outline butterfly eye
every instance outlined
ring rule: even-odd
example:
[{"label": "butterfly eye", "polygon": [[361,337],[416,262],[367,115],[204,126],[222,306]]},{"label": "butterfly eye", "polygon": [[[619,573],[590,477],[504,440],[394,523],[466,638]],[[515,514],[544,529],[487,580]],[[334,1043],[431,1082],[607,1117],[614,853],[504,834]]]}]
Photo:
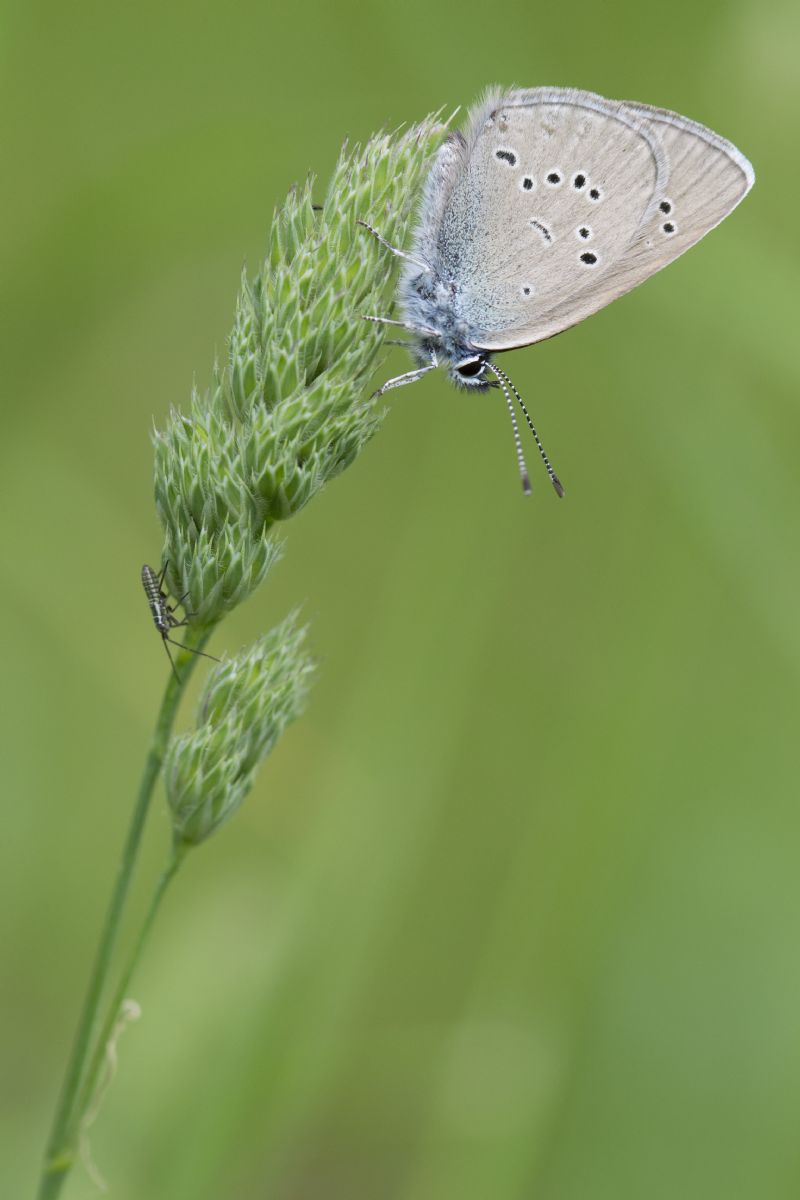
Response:
[{"label": "butterfly eye", "polygon": [[485,364],[482,359],[477,358],[458,365],[456,368],[457,373],[464,378],[470,378],[475,377],[482,373]]}]

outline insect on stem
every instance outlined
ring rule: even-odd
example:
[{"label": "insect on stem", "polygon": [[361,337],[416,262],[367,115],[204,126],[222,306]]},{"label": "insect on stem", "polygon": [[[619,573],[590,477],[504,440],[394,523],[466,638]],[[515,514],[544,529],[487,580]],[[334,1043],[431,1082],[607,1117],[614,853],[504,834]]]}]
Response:
[{"label": "insect on stem", "polygon": [[177,608],[184,603],[190,593],[185,593],[174,605],[170,605],[168,594],[162,589],[168,564],[167,562],[157,574],[153,568],[146,564],[142,567],[141,575],[142,583],[148,602],[155,627],[161,635],[166,653],[176,680],[181,681],[167,642],[191,653],[219,662],[218,658],[200,650],[176,641],[169,636],[173,629],[188,625],[191,614],[187,612],[182,620],[178,620],[174,615]]}]

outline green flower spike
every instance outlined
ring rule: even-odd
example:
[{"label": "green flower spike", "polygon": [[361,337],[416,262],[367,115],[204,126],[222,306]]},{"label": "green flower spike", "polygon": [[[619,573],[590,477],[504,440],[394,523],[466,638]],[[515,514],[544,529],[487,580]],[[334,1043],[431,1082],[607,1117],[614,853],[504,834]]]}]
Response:
[{"label": "green flower spike", "polygon": [[176,843],[194,845],[203,841],[233,814],[251,789],[259,766],[269,753],[285,728],[303,709],[314,667],[303,647],[306,633],[292,615],[249,649],[212,669],[200,701],[195,732],[172,738],[164,761],[164,779]]},{"label": "green flower spike", "polygon": [[363,315],[388,310],[394,283],[394,262],[357,220],[373,221],[390,242],[402,245],[406,241],[417,191],[443,127],[432,118],[401,135],[378,135],[362,147],[342,150],[323,205],[314,206],[312,181],[292,192],[273,218],[267,259],[253,279],[243,276],[225,365],[216,364],[209,392],[193,395],[189,415],[173,411],[165,431],[156,433],[155,499],[165,532],[164,553],[172,595],[189,594],[194,623],[208,630],[260,584],[277,555],[270,536],[273,525],[294,515],[332,478],[351,464],[382,422],[383,411],[366,395],[385,338],[381,327],[363,322]]}]

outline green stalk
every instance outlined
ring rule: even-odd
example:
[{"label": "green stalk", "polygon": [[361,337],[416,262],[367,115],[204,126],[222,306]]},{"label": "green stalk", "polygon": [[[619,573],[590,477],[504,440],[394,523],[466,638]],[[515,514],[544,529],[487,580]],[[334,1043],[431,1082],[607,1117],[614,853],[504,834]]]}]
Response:
[{"label": "green stalk", "polygon": [[120,978],[112,1000],[108,1008],[105,1022],[99,1035],[95,1041],[95,1049],[85,1073],[75,1109],[78,1124],[89,1108],[95,1093],[99,1074],[105,1060],[108,1046],[113,1034],[130,982],[140,958],[167,887],[175,875],[189,848],[188,844],[175,842],[169,862],[158,880],[148,909]]},{"label": "green stalk", "polygon": [[[97,951],[45,1154],[44,1166],[38,1196],[39,1200],[55,1200],[75,1159],[80,1122],[91,1094],[87,1062],[92,1051],[92,1041],[138,853],[149,807],[179,703],[196,661],[195,654],[179,655],[180,677],[171,672],[163,697],[124,847],[120,865]],[[201,649],[210,635],[210,630],[189,628],[184,643],[195,649]],[[101,1038],[94,1047],[93,1062],[104,1053],[105,1045]],[[119,1006],[112,1013],[115,1021]],[[148,921],[155,915],[152,909]]]}]

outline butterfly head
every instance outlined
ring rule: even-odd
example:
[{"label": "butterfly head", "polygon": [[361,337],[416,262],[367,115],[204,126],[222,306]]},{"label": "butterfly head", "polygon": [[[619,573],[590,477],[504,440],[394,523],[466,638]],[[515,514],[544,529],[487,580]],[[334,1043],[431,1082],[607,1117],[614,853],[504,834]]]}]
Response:
[{"label": "butterfly head", "polygon": [[450,382],[459,388],[472,391],[485,391],[498,385],[491,372],[491,361],[488,354],[467,349],[464,345],[450,345],[443,339],[438,342],[427,341],[417,349],[416,356],[421,366],[444,367]]},{"label": "butterfly head", "polygon": [[486,390],[495,384],[488,378],[488,357],[484,354],[472,354],[456,360],[451,359],[448,365],[448,373],[451,380],[455,385],[467,389]]}]

